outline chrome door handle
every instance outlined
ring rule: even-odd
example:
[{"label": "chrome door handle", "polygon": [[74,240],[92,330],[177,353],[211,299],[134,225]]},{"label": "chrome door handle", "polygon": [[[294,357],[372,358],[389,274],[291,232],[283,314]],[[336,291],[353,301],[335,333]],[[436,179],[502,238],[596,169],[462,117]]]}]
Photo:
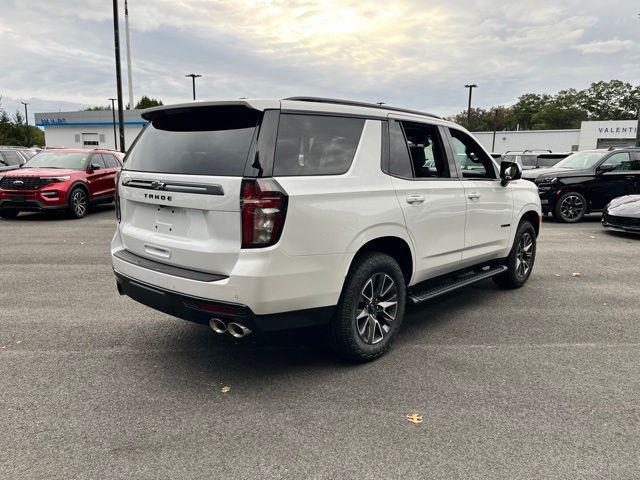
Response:
[{"label": "chrome door handle", "polygon": [[472,200],[476,200],[480,198],[482,196],[478,193],[471,193],[467,195],[468,198]]},{"label": "chrome door handle", "polygon": [[410,204],[420,204],[424,202],[425,200],[423,196],[415,195],[413,196],[407,196],[406,198],[406,202]]}]

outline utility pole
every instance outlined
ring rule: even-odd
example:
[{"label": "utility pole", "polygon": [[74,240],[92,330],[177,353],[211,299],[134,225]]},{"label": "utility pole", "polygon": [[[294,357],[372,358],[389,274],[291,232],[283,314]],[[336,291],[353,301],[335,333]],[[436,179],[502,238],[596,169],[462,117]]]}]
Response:
[{"label": "utility pole", "polygon": [[115,108],[115,104],[116,98],[109,98],[108,100],[112,101],[111,102],[111,106],[113,123],[114,143],[114,149],[118,151],[118,145],[116,129]]},{"label": "utility pole", "polygon": [[468,84],[464,87],[469,89],[468,103],[467,118],[467,128],[471,128],[470,127],[471,109],[472,95],[473,88],[477,88],[479,86],[475,84]]},{"label": "utility pole", "polygon": [[119,31],[118,6],[118,0],[113,0],[114,39],[115,56],[116,66],[116,74],[118,109],[119,137],[120,151],[125,154],[125,133],[124,128],[123,105],[122,90],[120,52]]},{"label": "utility pole", "polygon": [[128,82],[129,104],[129,109],[133,109],[135,105],[134,104],[134,100],[132,80],[132,68],[131,53],[130,44],[129,23],[128,8],[128,4],[127,0],[125,0],[125,36],[126,42],[127,64]]},{"label": "utility pole", "polygon": [[195,102],[196,98],[195,79],[203,76],[202,75],[193,73],[192,73],[190,74],[185,75],[185,77],[191,77],[192,79],[192,85],[193,99]]},{"label": "utility pole", "polygon": [[[26,135],[26,143],[31,143],[30,141],[30,137],[31,137],[29,128],[28,111],[27,106],[30,104],[27,102],[21,102],[24,106],[25,114]],[[28,146],[30,145],[25,145]]]}]

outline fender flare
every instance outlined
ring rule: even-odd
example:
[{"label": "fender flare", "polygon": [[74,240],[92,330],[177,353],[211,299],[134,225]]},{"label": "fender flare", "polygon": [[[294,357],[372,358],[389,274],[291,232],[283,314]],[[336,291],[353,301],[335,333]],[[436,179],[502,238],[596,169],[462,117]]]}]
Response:
[{"label": "fender flare", "polygon": [[373,225],[358,233],[349,244],[343,257],[340,274],[341,289],[347,275],[355,257],[364,245],[373,240],[386,237],[396,237],[403,241],[408,245],[412,259],[412,271],[415,272],[415,246],[407,230],[405,225],[394,223],[385,223],[383,224]]}]

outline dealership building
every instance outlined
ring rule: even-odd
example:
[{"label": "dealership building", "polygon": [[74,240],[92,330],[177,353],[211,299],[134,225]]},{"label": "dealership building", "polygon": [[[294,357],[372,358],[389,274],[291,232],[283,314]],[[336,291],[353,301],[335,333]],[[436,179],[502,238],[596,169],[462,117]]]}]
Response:
[{"label": "dealership building", "polygon": [[[620,121],[583,121],[580,129],[560,130],[537,130],[503,131],[494,132],[479,132],[473,133],[487,150],[499,153],[508,151],[537,150],[551,150],[555,152],[575,151],[601,148],[634,146],[636,137],[638,121],[633,120]],[[114,125],[111,110],[101,111],[52,112],[35,114],[36,125],[43,128],[45,133],[45,142],[47,147],[87,148],[116,148],[116,138],[118,134],[114,137]],[[129,147],[147,122],[141,116],[141,110],[125,110],[124,114],[125,132],[125,147]]]},{"label": "dealership building", "polygon": [[[117,127],[114,137],[114,124],[111,110],[93,111],[55,112],[35,113],[36,126],[44,128],[46,147],[85,148],[101,148],[116,149],[118,134]],[[125,133],[125,147],[128,148],[147,122],[140,115],[143,110],[123,110]]]}]

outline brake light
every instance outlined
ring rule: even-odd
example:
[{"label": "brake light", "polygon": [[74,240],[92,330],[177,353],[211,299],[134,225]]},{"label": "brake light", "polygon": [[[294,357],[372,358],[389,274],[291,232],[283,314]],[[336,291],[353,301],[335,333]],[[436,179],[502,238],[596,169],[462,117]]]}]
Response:
[{"label": "brake light", "polygon": [[121,210],[119,194],[119,181],[121,172],[119,171],[118,171],[115,177],[115,188],[114,199],[117,221],[119,224],[121,220]]},{"label": "brake light", "polygon": [[286,213],[288,195],[274,179],[268,178],[264,179],[242,179],[240,205],[241,209],[242,241],[242,248],[254,248],[265,247],[275,244],[279,239],[283,229]]}]

